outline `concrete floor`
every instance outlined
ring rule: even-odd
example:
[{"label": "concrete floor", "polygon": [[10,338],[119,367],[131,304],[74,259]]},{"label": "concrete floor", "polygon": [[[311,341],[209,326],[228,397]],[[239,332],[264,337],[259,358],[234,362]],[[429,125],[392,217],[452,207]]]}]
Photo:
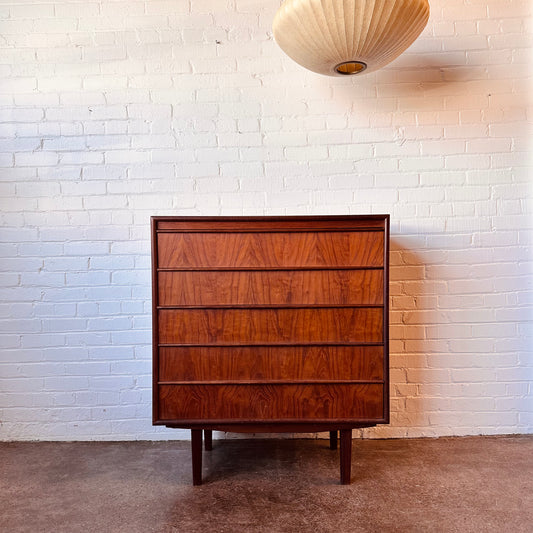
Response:
[{"label": "concrete floor", "polygon": [[8,533],[27,532],[63,533],[122,532],[128,533],[167,532],[402,532],[496,532],[531,533],[533,529],[533,436],[395,440],[353,440],[352,485],[340,486],[338,479],[338,451],[330,451],[327,440],[215,440],[213,452],[204,452],[204,485],[192,487],[189,442],[57,443],[0,443],[0,531]]}]

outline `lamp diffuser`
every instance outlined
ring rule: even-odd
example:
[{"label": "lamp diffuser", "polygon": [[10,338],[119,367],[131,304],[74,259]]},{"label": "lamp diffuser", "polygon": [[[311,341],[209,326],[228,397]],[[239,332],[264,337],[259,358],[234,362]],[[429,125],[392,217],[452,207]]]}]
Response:
[{"label": "lamp diffuser", "polygon": [[285,0],[277,12],[273,24],[273,31],[276,42],[287,55],[307,69],[325,75],[339,76],[371,72],[380,68],[392,61],[410,46],[422,32],[429,18],[429,0]]}]

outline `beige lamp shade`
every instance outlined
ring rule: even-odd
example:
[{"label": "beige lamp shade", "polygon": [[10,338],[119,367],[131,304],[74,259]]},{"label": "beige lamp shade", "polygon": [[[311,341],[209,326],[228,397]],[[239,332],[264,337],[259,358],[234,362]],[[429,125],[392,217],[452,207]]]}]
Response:
[{"label": "beige lamp shade", "polygon": [[336,76],[366,73],[379,69],[395,59],[413,43],[426,26],[429,16],[429,0],[285,0],[277,12],[273,24],[273,31],[276,42],[286,54],[299,64],[312,71],[322,74]]}]

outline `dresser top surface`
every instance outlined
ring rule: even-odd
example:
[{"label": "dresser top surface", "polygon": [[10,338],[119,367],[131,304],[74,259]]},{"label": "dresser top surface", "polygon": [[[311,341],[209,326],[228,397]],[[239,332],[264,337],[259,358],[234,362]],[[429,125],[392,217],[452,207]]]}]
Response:
[{"label": "dresser top surface", "polygon": [[351,230],[383,230],[388,228],[390,214],[373,215],[344,215],[290,216],[151,216],[152,226],[156,231],[227,231],[243,229],[250,231],[283,231],[330,230],[334,231]]}]

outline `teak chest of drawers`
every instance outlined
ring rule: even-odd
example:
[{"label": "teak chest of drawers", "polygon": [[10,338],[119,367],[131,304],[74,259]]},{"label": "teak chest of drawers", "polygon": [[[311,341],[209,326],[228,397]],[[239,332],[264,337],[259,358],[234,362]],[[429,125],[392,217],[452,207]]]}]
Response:
[{"label": "teak chest of drawers", "polygon": [[152,217],[153,327],[153,424],[192,429],[193,484],[201,484],[202,430],[205,436],[206,449],[211,449],[212,430],[244,432],[293,432],[330,431],[330,446],[335,449],[340,429],[341,484],[350,483],[352,429],[389,422],[388,345],[388,287],[389,215],[361,216],[239,217]]}]

